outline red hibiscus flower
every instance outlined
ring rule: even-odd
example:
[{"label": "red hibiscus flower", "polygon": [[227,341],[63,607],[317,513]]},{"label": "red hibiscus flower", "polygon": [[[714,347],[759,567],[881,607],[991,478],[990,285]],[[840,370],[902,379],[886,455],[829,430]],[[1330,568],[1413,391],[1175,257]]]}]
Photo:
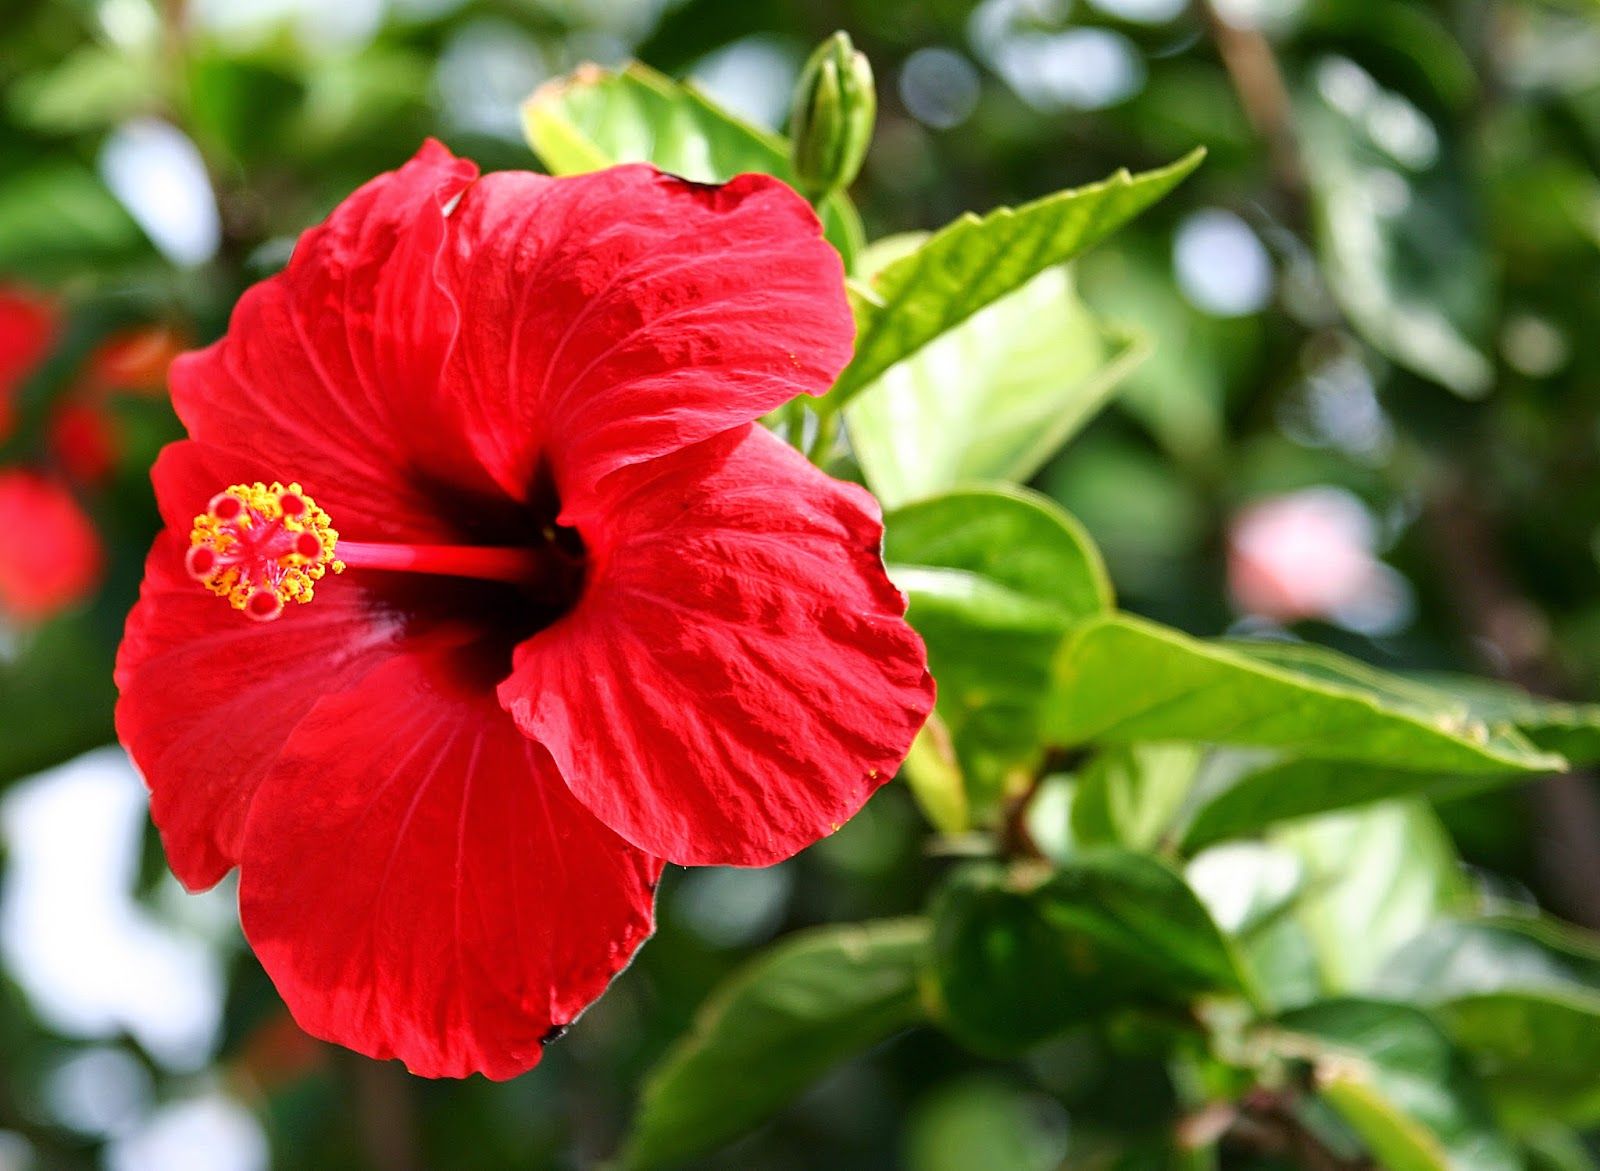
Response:
[{"label": "red hibiscus flower", "polygon": [[932,703],[923,650],[879,561],[880,516],[866,492],[826,477],[752,421],[797,394],[824,392],[851,353],[841,268],[809,208],[783,184],[759,175],[705,187],[635,165],[570,179],[477,171],[432,142],[410,164],[363,187],[299,242],[288,270],[245,294],[222,341],[173,365],[173,401],[192,439],[166,449],[152,474],[165,519],[118,660],[118,732],[145,774],[172,868],[188,886],[204,887],[238,865],[243,928],[300,1024],[310,1032],[431,1075],[511,1076],[537,1063],[542,1043],[592,1003],[652,929],[653,890],[664,862],[766,865],[837,829],[892,774]]},{"label": "red hibiscus flower", "polygon": [[98,585],[104,567],[103,549],[95,528],[67,488],[34,472],[17,469],[0,470],[0,620],[30,624],[40,622],[85,600]]},{"label": "red hibiscus flower", "polygon": [[178,329],[164,325],[143,325],[118,331],[99,344],[88,360],[85,380],[88,391],[94,395],[114,392],[165,393],[170,364],[190,344]]},{"label": "red hibiscus flower", "polygon": [[41,296],[19,288],[0,286],[0,442],[10,434],[15,424],[13,400],[20,387],[34,372],[53,346],[59,329],[58,314],[53,304]]},{"label": "red hibiscus flower", "polygon": [[57,404],[50,416],[47,435],[49,451],[71,480],[79,484],[97,486],[107,480],[115,469],[119,453],[120,439],[113,419],[102,404],[77,398],[70,398]]}]

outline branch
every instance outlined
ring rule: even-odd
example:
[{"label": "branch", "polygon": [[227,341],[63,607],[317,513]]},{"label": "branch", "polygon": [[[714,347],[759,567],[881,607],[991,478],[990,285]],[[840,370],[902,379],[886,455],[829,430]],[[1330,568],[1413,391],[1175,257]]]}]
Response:
[{"label": "branch", "polygon": [[1205,0],[1198,6],[1238,99],[1253,128],[1266,144],[1276,180],[1298,215],[1305,210],[1307,186],[1295,128],[1292,100],[1271,45],[1258,29],[1233,25],[1217,12],[1211,0]]},{"label": "branch", "polygon": [[[1555,660],[1549,625],[1540,611],[1520,593],[1503,562],[1499,532],[1463,473],[1454,473],[1441,484],[1423,515],[1442,572],[1439,576],[1485,668],[1530,692],[1555,697],[1564,697],[1571,687]],[[1591,777],[1577,772],[1543,778],[1532,788],[1531,799],[1540,837],[1546,848],[1539,852],[1539,865],[1563,912],[1584,926],[1600,931],[1600,808]]]},{"label": "branch", "polygon": [[1246,1096],[1235,1109],[1231,1124],[1222,1135],[1222,1143],[1253,1154],[1287,1160],[1305,1171],[1380,1171],[1376,1163],[1364,1157],[1346,1158],[1330,1148],[1296,1113],[1291,1099],[1282,1094],[1268,1090],[1256,1090]]},{"label": "branch", "polygon": [[413,1092],[409,1076],[398,1063],[391,1061],[380,1062],[350,1054],[340,1054],[352,1095],[356,1128],[369,1164],[376,1171],[423,1171]]}]

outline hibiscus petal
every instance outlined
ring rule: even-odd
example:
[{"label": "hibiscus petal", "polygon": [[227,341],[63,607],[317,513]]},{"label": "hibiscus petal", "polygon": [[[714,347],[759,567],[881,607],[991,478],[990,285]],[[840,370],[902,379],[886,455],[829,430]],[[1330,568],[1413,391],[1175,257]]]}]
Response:
[{"label": "hibiscus petal", "polygon": [[451,218],[454,246],[450,280],[461,302],[464,328],[447,373],[447,391],[463,403],[465,428],[505,491],[521,496],[534,484],[541,447],[546,449],[570,524],[587,512],[595,483],[618,468],[676,450],[755,419],[796,395],[825,393],[849,358],[855,329],[844,293],[842,264],[808,205],[787,186],[768,176],[744,175],[721,187],[692,183],[639,164],[559,180],[521,172],[488,175],[469,189]]},{"label": "hibiscus petal", "polygon": [[275,623],[252,622],[195,583],[184,570],[188,525],[222,486],[260,476],[257,467],[190,441],[166,448],[151,473],[168,527],[157,539],[148,558],[140,599],[130,614],[117,662],[117,730],[152,791],[151,808],[174,873],[192,890],[212,886],[237,862],[248,805],[292,730],[321,696],[352,684],[396,650],[402,634],[398,620],[367,605],[360,591],[342,582],[326,581],[311,606],[291,606]]},{"label": "hibiscus petal", "polygon": [[472,485],[470,465],[451,444],[440,444],[438,378],[460,323],[455,302],[435,272],[446,235],[446,208],[469,185],[477,169],[431,141],[403,168],[370,181],[338,206],[326,222],[301,236],[287,269],[248,290],[236,307],[226,336],[205,350],[178,358],[170,371],[174,403],[192,438],[247,455],[272,470],[267,479],[297,480],[334,515],[341,531],[353,536],[428,539],[445,531],[436,515],[430,480]]},{"label": "hibiscus petal", "polygon": [[879,552],[882,530],[876,504],[864,490],[827,478],[762,428],[749,428],[617,474],[602,484],[604,515],[589,531],[593,575],[575,612],[521,644],[499,696],[524,731],[547,748],[574,793],[608,826],[650,853],[684,864],[766,864],[781,860],[837,828],[895,771],[933,702],[922,642],[903,620],[904,600],[886,578]]},{"label": "hibiscus petal", "polygon": [[526,740],[494,702],[491,677],[456,651],[398,657],[345,695],[325,699],[301,725],[251,809],[241,870],[241,913],[246,935],[302,1028],[376,1058],[400,1057],[412,1072],[426,1076],[514,1076],[538,1063],[543,1043],[597,998],[651,931],[653,894],[662,864],[621,841],[571,798],[540,748]]}]

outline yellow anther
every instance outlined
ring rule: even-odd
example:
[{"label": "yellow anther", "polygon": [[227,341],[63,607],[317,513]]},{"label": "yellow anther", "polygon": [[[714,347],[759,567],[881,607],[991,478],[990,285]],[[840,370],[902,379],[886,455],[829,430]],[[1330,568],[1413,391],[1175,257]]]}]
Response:
[{"label": "yellow anther", "polygon": [[262,619],[276,618],[285,603],[311,602],[315,584],[328,572],[341,573],[346,566],[334,556],[338,536],[329,516],[295,483],[255,484],[234,484],[213,498],[207,510],[194,518],[186,564],[192,577],[236,609]]}]

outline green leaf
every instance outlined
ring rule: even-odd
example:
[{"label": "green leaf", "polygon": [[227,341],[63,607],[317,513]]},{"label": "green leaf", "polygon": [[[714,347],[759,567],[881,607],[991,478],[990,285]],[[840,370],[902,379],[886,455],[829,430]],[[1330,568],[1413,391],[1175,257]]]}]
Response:
[{"label": "green leaf", "polygon": [[1041,1108],[1055,1103],[991,1073],[940,1084],[917,1105],[906,1126],[904,1171],[1055,1171],[1062,1166],[1062,1150],[1066,1143],[1065,1122],[1056,1111]]},{"label": "green leaf", "polygon": [[971,807],[964,776],[948,729],[937,713],[933,713],[916,736],[900,770],[918,805],[933,826],[942,833],[951,835],[963,833],[972,828]]},{"label": "green leaf", "polygon": [[1110,581],[1103,562],[1089,535],[1075,519],[1047,497],[1027,489],[996,485],[962,488],[890,511],[886,518],[885,559],[891,563],[971,572],[1056,610],[1070,622],[1109,611],[1113,603]]},{"label": "green leaf", "polygon": [[86,45],[71,52],[50,68],[19,78],[11,90],[6,105],[17,122],[48,134],[67,135],[102,129],[134,114],[147,112],[159,105],[159,63],[99,45]]},{"label": "green leaf", "polygon": [[948,732],[956,761],[969,783],[969,804],[978,815],[992,810],[1007,772],[1040,756],[1039,717],[1055,653],[1071,624],[1110,607],[1110,587],[1098,552],[1076,521],[1046,498],[1021,488],[992,487],[960,490],[903,507],[886,517],[885,555],[895,584],[909,595],[909,619],[927,643],[931,668],[940,685],[936,713]]},{"label": "green leaf", "polygon": [[1399,93],[1386,91],[1354,61],[1329,55],[1313,65],[1318,84],[1297,106],[1297,125],[1312,194],[1319,253],[1331,287],[1353,326],[1370,344],[1401,365],[1466,397],[1478,398],[1489,391],[1494,371],[1483,340],[1492,316],[1492,270],[1466,202],[1475,189],[1458,158],[1425,114]]},{"label": "green leaf", "polygon": [[1438,775],[1385,765],[1322,760],[1276,759],[1262,766],[1260,760],[1239,754],[1238,767],[1213,770],[1210,794],[1193,812],[1182,836],[1182,849],[1189,853],[1221,841],[1248,837],[1282,822],[1392,799],[1416,796],[1436,800],[1457,798],[1525,779],[1521,773],[1480,776]]},{"label": "green leaf", "polygon": [[960,870],[937,896],[934,909],[933,976],[945,1027],[979,1052],[1013,1053],[1115,1007],[1181,1003],[1206,992],[1241,993],[1245,986],[1228,945],[1198,899],[1181,878],[1150,856],[1109,849],[1084,851],[1048,877],[1006,872],[988,863]]},{"label": "green leaf", "polygon": [[23,273],[29,280],[38,281],[149,254],[149,243],[132,219],[93,173],[79,165],[61,163],[8,174],[0,178],[0,271]]},{"label": "green leaf", "polygon": [[103,612],[63,616],[22,635],[20,644],[0,652],[0,729],[0,785],[50,766],[115,739],[111,715],[117,694],[111,678],[116,636],[104,629],[106,616]]},{"label": "green leaf", "polygon": [[1195,746],[1178,744],[1115,746],[1099,753],[1081,773],[1072,805],[1073,838],[1081,844],[1116,843],[1143,850],[1154,849],[1169,830],[1194,781],[1201,754]]},{"label": "green leaf", "polygon": [[1558,1120],[1585,1128],[1600,1122],[1600,943],[1535,921],[1493,920],[1437,923],[1392,957],[1375,983],[1378,991],[1430,1006],[1463,1050],[1478,1062],[1491,1093],[1507,1116],[1525,1125]]},{"label": "green leaf", "polygon": [[[614,71],[589,64],[540,88],[522,105],[526,138],[545,166],[556,175],[585,173],[623,162],[644,161],[693,181],[722,183],[743,172],[767,173],[793,184],[787,140],[747,124],[716,105],[691,84],[676,82],[635,61]],[[825,199],[822,216],[827,235],[852,269],[863,242],[863,231],[853,205],[842,192]]]},{"label": "green leaf", "polygon": [[1522,1139],[1529,1168],[1533,1171],[1597,1171],[1600,1165],[1579,1134],[1571,1129],[1545,1125]]},{"label": "green leaf", "polygon": [[1295,905],[1295,917],[1306,934],[1324,990],[1340,993],[1368,990],[1385,960],[1442,915],[1464,911],[1472,896],[1452,840],[1431,809],[1418,802],[1395,802],[1346,813],[1322,816],[1281,828],[1272,840],[1300,857],[1307,869],[1306,889]]},{"label": "green leaf", "polygon": [[1322,1002],[1281,1016],[1277,1022],[1288,1051],[1312,1058],[1316,1088],[1361,1137],[1387,1171],[1507,1171],[1520,1165],[1515,1149],[1495,1127],[1482,1089],[1448,1039],[1424,1013],[1410,1006],[1370,1000],[1344,999]]},{"label": "green leaf", "polygon": [[[1255,758],[1238,754],[1218,761],[1208,771],[1207,797],[1192,810],[1182,845],[1191,851],[1221,840],[1247,836],[1282,821],[1397,797],[1422,796],[1437,800],[1459,797],[1523,779],[1517,772],[1496,775],[1417,772],[1400,758],[1363,763],[1349,760],[1298,759],[1287,753]],[[1524,730],[1538,731],[1541,749],[1567,745],[1583,749],[1590,734],[1600,749],[1600,722],[1589,728],[1585,708],[1546,703],[1511,688],[1468,677],[1393,676],[1318,646],[1279,642],[1227,642],[1225,646],[1253,660],[1334,685],[1366,693],[1383,706],[1462,733],[1470,739],[1508,746],[1528,746]]]},{"label": "green leaf", "polygon": [[982,822],[994,813],[1010,772],[1031,766],[1043,753],[1039,732],[1041,697],[1048,689],[1054,652],[1072,625],[1060,610],[969,571],[889,565],[889,573],[896,586],[909,597],[908,618],[927,644],[931,672],[939,683],[935,712],[947,728],[959,767],[968,782],[968,802],[975,818]]},{"label": "green leaf", "polygon": [[922,1016],[916,979],[927,949],[929,929],[925,919],[905,919],[811,930],[787,939],[732,976],[702,1007],[694,1028],[650,1075],[620,1161],[625,1167],[642,1169],[671,1165],[714,1149],[750,1129],[791,1100],[828,1069],[917,1021]]},{"label": "green leaf", "polygon": [[1491,725],[1502,724],[1516,727],[1536,746],[1565,756],[1572,764],[1580,766],[1600,763],[1600,704],[1567,703],[1538,696],[1512,685],[1467,675],[1429,674],[1417,676],[1419,682],[1459,699],[1474,716]]},{"label": "green leaf", "polygon": [[[1058,266],[1042,273],[897,364],[850,402],[846,414],[852,449],[870,487],[889,508],[966,482],[990,480],[1026,482],[1104,403],[1149,350],[1141,341],[1106,330],[1077,298],[1066,269]],[[863,256],[861,267],[869,274],[915,250],[926,234],[909,234],[875,242]]]},{"label": "green leaf", "polygon": [[187,56],[187,128],[209,156],[223,156],[242,166],[267,160],[281,160],[294,123],[303,114],[309,77],[291,56],[265,51],[254,57],[237,56],[214,46]]},{"label": "green leaf", "polygon": [[986,307],[1017,290],[1045,270],[1064,263],[1098,243],[1168,193],[1200,164],[1205,152],[1199,149],[1168,167],[1134,176],[1124,170],[1097,184],[1054,194],[1017,209],[1001,208],[983,217],[969,214],[939,230],[918,250],[882,268],[865,291],[854,291],[853,300],[858,328],[856,355],[823,405],[837,409],[895,365]]},{"label": "green leaf", "polygon": [[1306,867],[1296,854],[1281,846],[1260,842],[1240,842],[1214,847],[1191,859],[1185,869],[1185,877],[1221,929],[1236,938],[1249,934],[1279,918],[1292,907],[1306,885]]},{"label": "green leaf", "polygon": [[1047,734],[1058,744],[1176,741],[1271,748],[1303,758],[1392,765],[1398,769],[1481,774],[1547,771],[1564,766],[1561,758],[1535,751],[1514,731],[1495,733],[1477,721],[1430,713],[1393,688],[1395,681],[1370,670],[1366,686],[1318,672],[1260,662],[1235,647],[1206,643],[1131,616],[1113,615],[1089,620],[1076,628],[1059,653],[1045,722]]}]

